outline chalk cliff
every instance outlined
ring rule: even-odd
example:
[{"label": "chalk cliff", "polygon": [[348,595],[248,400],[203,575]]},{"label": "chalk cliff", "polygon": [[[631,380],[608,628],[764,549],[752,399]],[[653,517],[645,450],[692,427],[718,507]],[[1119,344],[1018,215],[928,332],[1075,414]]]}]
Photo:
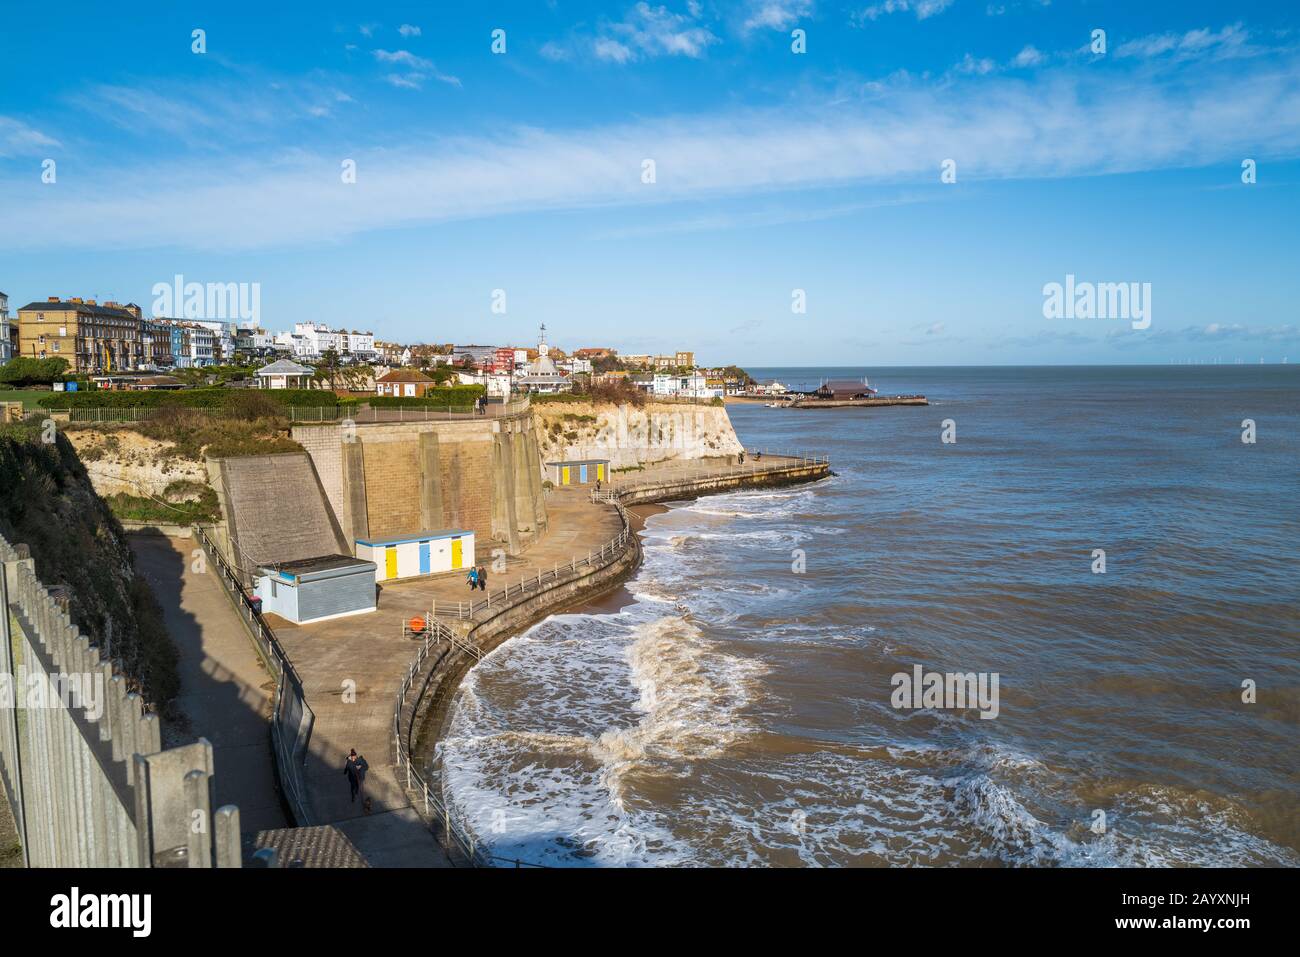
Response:
[{"label": "chalk cliff", "polygon": [[647,402],[643,407],[607,403],[539,402],[532,405],[537,442],[542,462],[599,458],[609,458],[612,470],[668,460],[706,458],[736,455],[743,449],[724,407],[705,404]]}]

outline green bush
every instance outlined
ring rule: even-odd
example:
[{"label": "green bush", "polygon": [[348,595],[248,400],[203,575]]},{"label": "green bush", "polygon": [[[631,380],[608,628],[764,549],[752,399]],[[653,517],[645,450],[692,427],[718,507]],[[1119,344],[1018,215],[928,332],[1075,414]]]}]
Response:
[{"label": "green bush", "polygon": [[324,390],[254,390],[208,387],[173,391],[114,391],[102,390],[87,392],[53,393],[38,400],[42,406],[49,409],[93,408],[158,408],[171,406],[216,411],[223,411],[231,406],[249,402],[246,396],[250,393],[268,399],[281,407],[329,407],[342,406],[355,407],[358,400],[341,398],[332,392]]},{"label": "green bush", "polygon": [[[176,482],[171,484],[161,498],[131,495],[124,493],[113,494],[105,499],[114,515],[120,520],[141,521],[175,525],[205,524],[219,521],[221,517],[216,493],[213,489],[190,482]],[[187,493],[195,497],[186,497],[178,501],[163,501],[176,498],[172,493],[174,486],[198,486]]]},{"label": "green bush", "polygon": [[22,356],[16,356],[0,367],[0,383],[13,386],[48,384],[56,380],[61,380],[69,366],[67,360],[60,357],[41,359]]}]

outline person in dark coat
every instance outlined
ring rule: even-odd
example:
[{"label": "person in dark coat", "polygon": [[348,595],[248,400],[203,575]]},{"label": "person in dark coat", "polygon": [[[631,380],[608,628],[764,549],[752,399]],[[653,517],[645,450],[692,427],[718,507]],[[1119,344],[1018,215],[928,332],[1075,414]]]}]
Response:
[{"label": "person in dark coat", "polygon": [[364,770],[368,768],[363,758],[359,758],[355,749],[351,749],[345,764],[344,773],[348,780],[350,788],[352,802],[355,803],[359,792],[363,786],[364,780]]},{"label": "person in dark coat", "polygon": [[478,566],[478,581],[480,590],[487,591],[487,569],[483,566]]}]

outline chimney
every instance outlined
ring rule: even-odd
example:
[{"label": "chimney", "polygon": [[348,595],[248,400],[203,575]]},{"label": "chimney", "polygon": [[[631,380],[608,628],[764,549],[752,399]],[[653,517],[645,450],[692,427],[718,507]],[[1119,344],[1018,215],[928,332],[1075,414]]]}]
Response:
[{"label": "chimney", "polygon": [[60,302],[60,297],[56,296],[47,297],[47,301],[51,303],[56,303]]},{"label": "chimney", "polygon": [[74,304],[84,304],[82,298],[78,297],[71,297],[68,301]]},{"label": "chimney", "polygon": [[97,304],[95,299],[89,299],[85,301],[87,305],[94,306]]}]

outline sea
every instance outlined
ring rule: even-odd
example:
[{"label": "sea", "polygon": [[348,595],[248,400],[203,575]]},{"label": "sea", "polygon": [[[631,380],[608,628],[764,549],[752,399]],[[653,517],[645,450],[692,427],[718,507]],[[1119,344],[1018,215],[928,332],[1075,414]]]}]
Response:
[{"label": "sea", "polygon": [[[835,474],[817,484],[701,497],[647,518],[643,564],[615,606],[553,616],[495,649],[464,678],[438,752],[446,795],[498,859],[550,866],[1297,866],[1300,851],[1300,368],[1283,364],[1178,366],[752,369],[750,374],[807,390],[827,378],[865,378],[883,394],[927,394],[929,406],[796,410],[732,404],[728,413],[747,448],[828,454]],[[997,691],[995,710],[953,697],[902,699],[919,675],[975,675]]]}]

